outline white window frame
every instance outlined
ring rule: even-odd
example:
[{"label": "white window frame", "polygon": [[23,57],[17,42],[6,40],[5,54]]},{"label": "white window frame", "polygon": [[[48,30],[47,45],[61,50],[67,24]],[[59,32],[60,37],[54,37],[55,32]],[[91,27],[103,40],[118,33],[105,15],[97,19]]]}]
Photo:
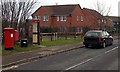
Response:
[{"label": "white window frame", "polygon": [[43,17],[43,21],[49,21],[49,16],[48,15],[44,15]]},{"label": "white window frame", "polygon": [[41,17],[38,15],[36,15],[35,18],[37,20],[41,20]]},{"label": "white window frame", "polygon": [[84,20],[84,16],[80,16],[82,22]]},{"label": "white window frame", "polygon": [[60,21],[60,16],[57,16],[57,21]]},{"label": "white window frame", "polygon": [[60,21],[66,21],[66,16],[60,16]]},{"label": "white window frame", "polygon": [[77,21],[79,21],[79,16],[75,17],[77,18]]}]

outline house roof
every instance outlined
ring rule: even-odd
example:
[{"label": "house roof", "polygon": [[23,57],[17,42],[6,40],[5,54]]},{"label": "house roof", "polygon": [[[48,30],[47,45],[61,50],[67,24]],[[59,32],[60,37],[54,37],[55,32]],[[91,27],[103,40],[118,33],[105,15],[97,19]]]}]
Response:
[{"label": "house roof", "polygon": [[74,4],[72,5],[56,5],[46,6],[42,6],[37,10],[36,10],[33,14],[37,12],[40,8],[42,8],[46,9],[46,14],[53,15],[53,16],[60,15],[70,15],[77,5],[78,6],[81,8],[79,5],[80,4]]},{"label": "house roof", "polygon": [[85,15],[85,19],[86,19],[85,23],[88,25],[89,25],[94,28],[96,26],[98,26],[99,22],[100,22],[104,19],[108,19],[107,18],[103,18],[105,17],[99,13],[95,10],[86,8],[82,8],[84,9],[82,10],[84,15]]},{"label": "house roof", "polygon": [[102,19],[104,17],[102,15],[95,10],[86,8],[83,8],[83,10],[85,10],[98,19]]},{"label": "house roof", "polygon": [[105,16],[107,17],[111,19],[111,20],[116,22],[120,21],[120,17],[116,16]]},{"label": "house roof", "polygon": [[[90,24],[88,25],[94,25],[98,23],[98,20],[102,19],[102,15],[100,14],[96,11],[91,9],[86,8],[82,8],[84,9],[82,10],[84,15],[85,15],[86,21],[85,21],[87,25]],[[95,26],[93,26],[93,27],[94,27]]]}]

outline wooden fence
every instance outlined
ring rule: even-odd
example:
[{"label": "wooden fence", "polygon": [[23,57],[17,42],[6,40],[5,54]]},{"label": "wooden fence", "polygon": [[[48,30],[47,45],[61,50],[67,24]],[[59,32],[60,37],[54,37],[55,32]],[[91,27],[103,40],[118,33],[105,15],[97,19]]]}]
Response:
[{"label": "wooden fence", "polygon": [[40,33],[40,35],[41,41],[45,41],[52,40],[50,41],[61,39],[66,39],[75,38],[80,37],[78,38],[83,38],[83,34],[81,33],[59,33],[55,32],[57,33]]}]

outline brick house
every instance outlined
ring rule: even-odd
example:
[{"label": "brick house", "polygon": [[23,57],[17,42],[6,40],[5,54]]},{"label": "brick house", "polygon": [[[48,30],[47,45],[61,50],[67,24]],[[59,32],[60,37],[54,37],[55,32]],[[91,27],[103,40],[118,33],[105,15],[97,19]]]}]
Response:
[{"label": "brick house", "polygon": [[88,27],[90,29],[101,29],[102,27],[108,25],[106,26],[110,26],[111,22],[110,20],[106,18],[96,11],[91,9],[85,8],[82,9],[79,4],[74,4],[76,5],[56,5],[46,6],[42,6],[33,13],[32,16],[34,18],[39,17],[40,21],[40,27],[58,27],[57,33],[58,32],[83,32],[83,30],[87,30],[83,28],[85,27]]},{"label": "brick house", "polygon": [[112,21],[112,23],[113,27],[118,26],[116,25],[120,24],[120,17],[116,16],[104,16],[107,18]]},{"label": "brick house", "polygon": [[112,25],[111,19],[110,21],[107,17],[105,17],[103,16],[95,10],[86,8],[83,8],[84,17],[85,21],[84,22],[86,26],[87,26],[91,29],[101,29],[105,27],[111,27]]},{"label": "brick house", "polygon": [[84,9],[82,10],[84,14],[85,18],[84,16],[85,22],[84,20],[85,25],[91,28],[91,29],[98,28],[99,28],[99,23],[102,19],[103,16],[96,11],[91,9],[86,8],[82,8]]},{"label": "brick house", "polygon": [[[81,29],[79,28],[84,25],[83,20],[84,13],[83,15],[82,10],[79,4],[74,4],[76,5],[58,5],[46,6],[42,6],[31,15],[33,16],[31,17],[36,18],[36,16],[39,16],[40,20],[40,24],[41,28],[42,26],[46,27],[44,26],[52,27],[50,26],[59,27],[59,31],[62,32],[66,32],[71,31],[69,32],[75,31],[76,32],[80,32]],[[74,27],[74,30],[73,29]]]},{"label": "brick house", "polygon": [[112,21],[113,30],[118,31],[120,32],[120,17],[118,16],[107,16],[105,17]]}]

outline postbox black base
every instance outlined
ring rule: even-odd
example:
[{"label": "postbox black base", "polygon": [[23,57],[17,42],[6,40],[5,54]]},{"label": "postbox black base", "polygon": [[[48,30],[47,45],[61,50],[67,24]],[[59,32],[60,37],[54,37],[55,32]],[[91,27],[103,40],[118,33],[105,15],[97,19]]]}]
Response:
[{"label": "postbox black base", "polygon": [[11,47],[9,48],[3,48],[6,50],[13,50],[15,48]]}]

